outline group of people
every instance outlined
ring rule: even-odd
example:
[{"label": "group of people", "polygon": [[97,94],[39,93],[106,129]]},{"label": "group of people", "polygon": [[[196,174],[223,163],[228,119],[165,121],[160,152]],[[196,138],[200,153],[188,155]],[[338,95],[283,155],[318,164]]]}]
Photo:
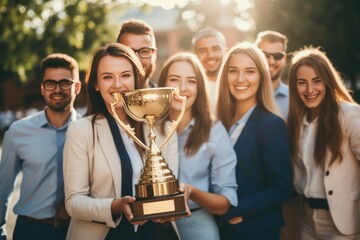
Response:
[{"label": "group of people", "polygon": [[[86,73],[85,85],[88,97],[86,116],[80,118],[72,105],[81,88],[78,66],[73,58],[64,54],[51,54],[42,61],[41,91],[46,104],[45,110],[13,123],[5,134],[0,165],[0,225],[2,232],[0,239],[6,239],[4,228],[9,197],[14,187],[14,181],[20,170],[23,174],[19,200],[13,209],[17,217],[13,239],[95,239],[184,239],[225,239],[267,240],[290,239],[360,239],[360,106],[355,103],[326,54],[318,49],[310,47],[295,52],[290,63],[287,85],[282,79],[282,72],[287,62],[287,36],[274,31],[259,32],[255,43],[245,42],[236,44],[228,50],[225,38],[220,31],[210,28],[201,29],[192,39],[193,52],[179,52],[170,57],[161,68],[158,81],[150,81],[156,66],[157,48],[153,29],[144,21],[132,19],[122,25],[116,42],[99,48],[94,53]],[[186,97],[185,112],[175,133],[162,150],[162,155],[181,184],[179,191],[184,192],[188,216],[132,222],[131,204],[135,201],[135,185],[139,179],[146,155],[145,151],[133,141],[112,117],[111,105],[114,101],[113,93],[153,87],[177,87],[181,96]],[[177,119],[183,104],[175,98],[169,115],[155,127],[156,141],[161,143],[166,136],[166,130],[170,122]],[[146,144],[147,129],[141,123],[135,121],[126,114],[123,104],[119,102],[115,107],[118,118],[133,127],[137,137]],[[285,207],[292,199],[299,199],[299,204]],[[291,207],[296,207],[297,216],[288,216]]]}]

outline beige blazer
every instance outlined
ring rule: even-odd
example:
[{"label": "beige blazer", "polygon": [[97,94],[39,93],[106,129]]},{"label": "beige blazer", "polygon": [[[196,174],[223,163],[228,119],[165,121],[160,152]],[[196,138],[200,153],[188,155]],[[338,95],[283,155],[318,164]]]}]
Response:
[{"label": "beige blazer", "polygon": [[[112,218],[111,209],[111,203],[113,199],[121,196],[121,168],[120,159],[112,137],[111,131],[107,122],[106,118],[96,120],[94,128],[94,140],[91,122],[91,117],[86,117],[74,122],[69,125],[64,150],[64,161],[63,166],[64,174],[65,196],[65,203],[67,211],[72,218],[67,235],[67,239],[74,240],[101,240],[105,238],[110,227],[115,228],[121,220],[121,218],[114,222]],[[162,148],[162,155],[177,177],[178,167],[178,147],[176,134],[174,134],[167,144]],[[164,137],[156,131],[157,141],[158,144],[162,143]]]},{"label": "beige blazer", "polygon": [[[338,230],[345,235],[350,235],[360,233],[360,106],[348,103],[340,103],[339,117],[344,134],[343,143],[341,147],[341,152],[343,156],[343,159],[341,163],[337,160],[330,166],[330,155],[328,151],[325,161],[325,169],[324,182],[331,215]],[[301,176],[301,174],[295,174],[295,182],[302,180],[296,178]]]},{"label": "beige blazer", "polygon": [[[324,177],[324,181],[331,214],[336,226],[340,232],[346,235],[351,234],[360,233],[360,107],[357,105],[346,103],[341,103],[339,117],[344,133],[343,143],[341,147],[341,151],[343,155],[343,160],[341,163],[335,162],[330,166],[330,160],[329,156],[326,160],[325,171],[329,171],[329,175]],[[331,195],[328,194],[332,191]]]}]

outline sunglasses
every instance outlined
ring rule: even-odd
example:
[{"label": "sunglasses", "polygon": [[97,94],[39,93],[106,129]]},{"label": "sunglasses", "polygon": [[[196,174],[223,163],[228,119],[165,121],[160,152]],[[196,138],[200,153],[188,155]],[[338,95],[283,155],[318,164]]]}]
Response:
[{"label": "sunglasses", "polygon": [[269,57],[273,56],[274,60],[281,60],[285,55],[285,54],[280,52],[276,53],[270,53],[263,51],[263,52],[267,58],[271,58]]}]

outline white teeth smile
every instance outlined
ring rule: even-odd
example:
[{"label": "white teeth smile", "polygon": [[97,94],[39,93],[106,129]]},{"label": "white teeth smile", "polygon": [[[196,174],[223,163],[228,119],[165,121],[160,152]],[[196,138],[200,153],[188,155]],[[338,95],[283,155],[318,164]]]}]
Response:
[{"label": "white teeth smile", "polygon": [[235,86],[235,89],[240,90],[246,90],[250,87],[246,86]]},{"label": "white teeth smile", "polygon": [[55,100],[62,100],[64,98],[61,96],[53,96],[52,98]]},{"label": "white teeth smile", "polygon": [[309,95],[305,96],[307,99],[315,99],[319,96],[317,95]]}]

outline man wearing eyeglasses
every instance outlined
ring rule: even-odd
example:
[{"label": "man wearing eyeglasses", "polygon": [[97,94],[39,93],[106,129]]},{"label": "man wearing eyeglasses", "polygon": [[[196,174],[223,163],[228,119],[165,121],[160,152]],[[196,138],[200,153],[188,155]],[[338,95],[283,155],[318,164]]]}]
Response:
[{"label": "man wearing eyeglasses", "polygon": [[141,20],[136,19],[132,19],[123,23],[120,30],[117,38],[117,42],[125,45],[133,49],[133,50],[141,62],[145,71],[145,81],[143,87],[146,88],[152,87],[156,87],[156,84],[150,81],[156,67],[157,51],[155,37],[154,32],[152,27],[145,22]]},{"label": "man wearing eyeglasses", "polygon": [[278,32],[268,30],[258,33],[255,43],[264,53],[267,59],[269,65],[270,75],[271,76],[274,93],[275,98],[282,114],[285,120],[287,119],[289,103],[289,92],[288,87],[281,79],[282,72],[286,64],[286,56],[287,44],[288,40],[286,36]]},{"label": "man wearing eyeglasses", "polygon": [[70,56],[63,54],[52,54],[43,59],[41,66],[41,72],[42,76],[41,89],[46,105],[45,109],[26,118],[14,122],[5,134],[0,165],[0,215],[1,239],[6,239],[6,234],[4,230],[5,219],[8,203],[8,199],[14,188],[14,182],[19,172],[23,175],[20,192],[20,197],[13,210],[16,215],[18,215],[14,231],[13,239],[53,239],[57,240],[65,239],[70,219],[64,207],[64,192],[62,168],[63,148],[65,140],[65,135],[69,122],[80,118],[73,106],[76,95],[81,91],[81,84],[79,80],[79,70],[77,62]]}]

